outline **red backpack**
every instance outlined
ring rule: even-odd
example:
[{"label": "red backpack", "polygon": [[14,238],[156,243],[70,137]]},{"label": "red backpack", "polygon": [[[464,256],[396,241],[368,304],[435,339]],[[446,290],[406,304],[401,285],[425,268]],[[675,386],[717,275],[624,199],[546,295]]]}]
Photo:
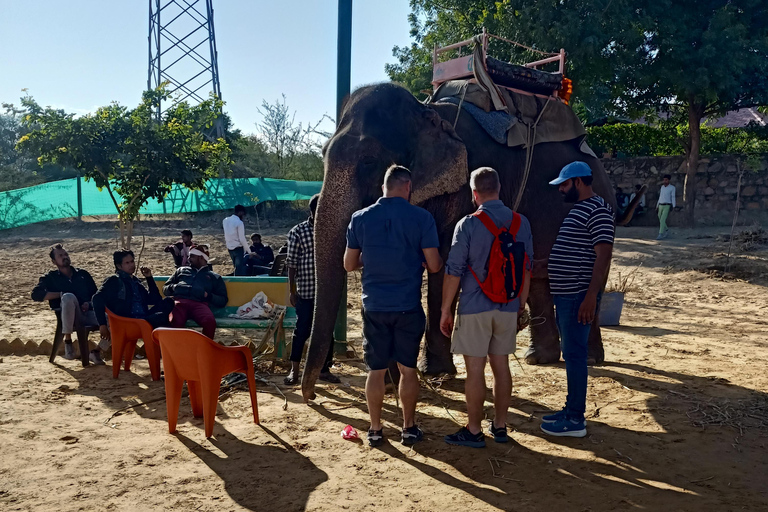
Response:
[{"label": "red backpack", "polygon": [[524,287],[525,271],[529,264],[529,260],[524,243],[515,241],[520,227],[522,218],[519,214],[513,212],[513,218],[508,228],[498,228],[491,218],[486,212],[479,211],[474,214],[495,237],[486,263],[487,275],[485,281],[481,282],[472,268],[470,270],[477,281],[484,294],[492,301],[498,303],[507,303],[517,298]]}]

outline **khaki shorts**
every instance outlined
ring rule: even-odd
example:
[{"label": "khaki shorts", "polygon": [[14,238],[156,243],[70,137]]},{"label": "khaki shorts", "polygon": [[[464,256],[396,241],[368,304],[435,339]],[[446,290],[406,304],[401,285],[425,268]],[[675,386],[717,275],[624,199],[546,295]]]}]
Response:
[{"label": "khaki shorts", "polygon": [[514,353],[516,349],[517,313],[504,312],[495,310],[481,313],[457,316],[452,337],[451,353],[477,357],[485,357],[489,354],[500,355],[508,355]]}]

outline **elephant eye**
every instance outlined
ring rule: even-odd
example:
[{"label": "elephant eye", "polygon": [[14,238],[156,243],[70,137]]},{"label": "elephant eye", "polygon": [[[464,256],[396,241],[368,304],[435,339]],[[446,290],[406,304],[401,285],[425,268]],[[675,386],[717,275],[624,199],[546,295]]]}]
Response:
[{"label": "elephant eye", "polygon": [[378,159],[374,157],[364,157],[360,160],[359,164],[362,168],[369,169],[373,168],[374,167],[378,164]]}]

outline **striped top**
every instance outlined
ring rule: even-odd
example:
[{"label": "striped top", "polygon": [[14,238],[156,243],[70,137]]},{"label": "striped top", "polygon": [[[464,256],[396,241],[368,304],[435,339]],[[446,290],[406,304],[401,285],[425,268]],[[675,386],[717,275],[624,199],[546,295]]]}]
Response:
[{"label": "striped top", "polygon": [[596,258],[594,246],[601,243],[614,244],[614,215],[611,207],[601,196],[593,196],[574,205],[562,223],[556,240],[550,254],[548,266],[550,289],[553,295],[575,294],[588,291]]}]

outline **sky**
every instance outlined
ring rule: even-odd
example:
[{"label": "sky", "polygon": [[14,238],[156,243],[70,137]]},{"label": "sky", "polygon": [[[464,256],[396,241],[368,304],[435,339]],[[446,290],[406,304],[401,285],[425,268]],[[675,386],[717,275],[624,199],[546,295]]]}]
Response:
[{"label": "sky", "polygon": [[[149,13],[147,0],[0,0],[0,16],[4,20],[0,30],[0,103],[18,103],[24,89],[40,104],[82,114],[115,101],[129,107],[136,106],[147,86]],[[285,94],[287,106],[296,113],[295,122],[314,123],[326,115],[335,116],[336,78],[337,0],[214,0],[214,19],[222,96],[226,103],[225,109],[238,129],[253,134],[261,117],[257,110],[265,99],[272,104]],[[409,44],[408,0],[353,0],[352,87],[387,80],[384,65],[395,62],[392,52],[393,46]],[[177,36],[185,35],[183,27],[179,26]],[[177,67],[179,76],[188,71]]]}]

